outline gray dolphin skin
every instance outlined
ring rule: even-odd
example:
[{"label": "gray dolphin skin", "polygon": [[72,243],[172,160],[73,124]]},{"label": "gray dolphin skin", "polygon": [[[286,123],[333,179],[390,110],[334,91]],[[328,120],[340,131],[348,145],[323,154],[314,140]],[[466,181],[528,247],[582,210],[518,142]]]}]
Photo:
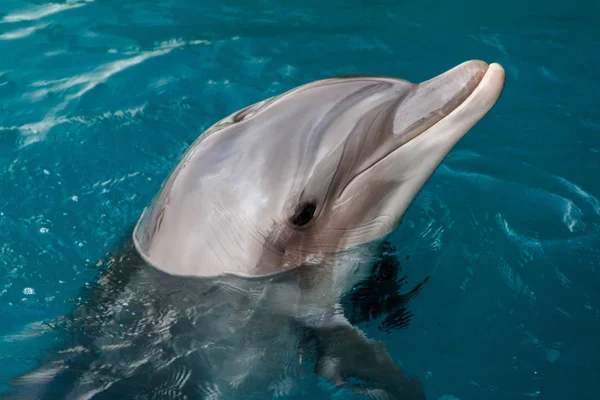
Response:
[{"label": "gray dolphin skin", "polygon": [[504,87],[504,71],[500,65],[471,60],[419,85],[395,78],[364,76],[332,78],[310,83],[246,108],[215,124],[191,145],[133,229],[132,239],[108,261],[94,286],[81,295],[88,299],[56,324],[65,332],[64,345],[37,368],[13,381],[14,399],[41,399],[253,399],[279,397],[314,398],[310,388],[322,385],[321,378],[352,396],[365,396],[377,399],[425,399],[425,388],[397,365],[382,344],[369,339],[344,316],[341,298],[371,273],[380,242],[399,225],[403,214],[451,149],[496,103]]},{"label": "gray dolphin skin", "polygon": [[[218,124],[194,142],[148,211],[142,217],[135,228],[134,239],[136,247],[149,263],[171,274],[197,276],[210,276],[228,273],[245,276],[268,275],[309,263],[318,263],[322,256],[377,239],[395,228],[403,214],[420,189],[452,147],[495,103],[504,84],[503,69],[497,64],[488,65],[481,61],[468,61],[435,78],[417,85],[404,80],[372,77],[359,77],[323,80],[306,85],[238,112]],[[307,224],[296,224],[293,220],[304,212],[312,216]]]}]

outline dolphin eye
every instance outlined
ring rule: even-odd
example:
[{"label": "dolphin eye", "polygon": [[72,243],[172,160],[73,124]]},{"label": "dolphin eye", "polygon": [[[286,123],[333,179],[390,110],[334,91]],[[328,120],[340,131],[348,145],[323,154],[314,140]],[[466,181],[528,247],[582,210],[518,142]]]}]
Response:
[{"label": "dolphin eye", "polygon": [[307,225],[313,218],[314,214],[316,210],[316,205],[313,203],[308,203],[298,208],[298,209],[294,215],[291,219],[293,225],[301,227]]}]

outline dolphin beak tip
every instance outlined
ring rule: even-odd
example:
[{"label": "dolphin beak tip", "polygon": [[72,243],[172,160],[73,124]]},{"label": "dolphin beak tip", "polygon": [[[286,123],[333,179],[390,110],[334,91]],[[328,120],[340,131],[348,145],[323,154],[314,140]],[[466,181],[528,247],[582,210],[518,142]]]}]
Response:
[{"label": "dolphin beak tip", "polygon": [[498,63],[491,63],[488,68],[488,70],[495,78],[501,80],[503,83],[505,79],[505,72],[503,67]]},{"label": "dolphin beak tip", "polygon": [[491,63],[488,68],[482,81],[480,84],[484,84],[489,86],[491,91],[496,93],[494,103],[498,98],[503,90],[505,81],[505,71],[503,67],[498,63]]}]

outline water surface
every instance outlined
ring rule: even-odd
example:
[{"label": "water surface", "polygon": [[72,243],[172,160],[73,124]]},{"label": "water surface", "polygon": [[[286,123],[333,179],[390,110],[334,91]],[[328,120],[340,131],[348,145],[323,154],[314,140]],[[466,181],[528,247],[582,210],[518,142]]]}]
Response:
[{"label": "water surface", "polygon": [[[507,73],[506,88],[497,106],[460,142],[424,188],[393,238],[412,284],[430,275],[430,282],[410,306],[415,315],[409,328],[386,333],[367,328],[369,335],[386,342],[395,359],[424,382],[429,399],[559,399],[566,398],[593,399],[599,397],[597,361],[600,356],[600,121],[597,102],[600,89],[600,5],[597,1],[543,2],[493,1],[489,2],[389,1],[274,2],[122,1],[97,0],[57,2],[3,0],[0,6],[0,210],[0,383],[28,370],[56,340],[47,323],[77,305],[80,288],[94,281],[97,262],[122,240],[187,146],[205,129],[232,111],[310,81],[342,74],[392,75],[419,82],[470,58],[501,62]],[[334,395],[327,387],[313,389],[326,399]]]}]

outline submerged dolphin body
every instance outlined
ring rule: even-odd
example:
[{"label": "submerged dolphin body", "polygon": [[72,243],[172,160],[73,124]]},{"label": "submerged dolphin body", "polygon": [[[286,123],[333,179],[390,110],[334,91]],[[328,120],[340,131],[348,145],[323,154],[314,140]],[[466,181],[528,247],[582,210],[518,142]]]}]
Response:
[{"label": "submerged dolphin body", "polygon": [[120,255],[110,262],[84,305],[78,307],[62,324],[72,343],[38,369],[16,380],[17,398],[207,398],[246,398],[301,393],[297,382],[308,364],[334,385],[347,386],[375,398],[424,399],[423,387],[415,380],[408,379],[381,345],[371,341],[345,319],[340,309],[340,298],[369,274],[378,241],[397,227],[407,207],[456,142],[491,109],[501,94],[505,73],[499,65],[470,60],[422,84],[389,78],[364,76],[328,79],[311,83],[244,109],[216,124],[193,143],[133,230],[133,240]]}]

